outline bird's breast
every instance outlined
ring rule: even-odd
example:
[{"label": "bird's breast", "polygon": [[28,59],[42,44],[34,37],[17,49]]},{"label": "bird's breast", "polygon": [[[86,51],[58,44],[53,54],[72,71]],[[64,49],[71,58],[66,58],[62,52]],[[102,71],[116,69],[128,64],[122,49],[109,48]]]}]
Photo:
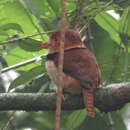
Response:
[{"label": "bird's breast", "polygon": [[[67,92],[74,93],[81,93],[81,88],[79,82],[75,79],[67,74],[66,75],[63,71],[62,75],[63,77],[63,90]],[[58,70],[56,66],[55,65],[53,60],[47,60],[46,63],[46,68],[49,75],[49,76],[53,82],[57,85],[58,85]]]}]

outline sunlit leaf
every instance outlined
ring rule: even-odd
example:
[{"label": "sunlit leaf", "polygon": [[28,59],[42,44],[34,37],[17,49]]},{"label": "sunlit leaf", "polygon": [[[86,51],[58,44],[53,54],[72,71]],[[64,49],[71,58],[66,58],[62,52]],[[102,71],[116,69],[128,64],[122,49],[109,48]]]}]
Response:
[{"label": "sunlit leaf", "polygon": [[14,23],[20,25],[22,29],[26,35],[29,34],[35,33],[34,32],[35,28],[34,27],[28,16],[26,11],[24,9],[20,4],[18,1],[11,1],[6,3],[5,3],[0,10],[0,15],[2,19],[3,17],[3,21],[4,23],[2,24]]},{"label": "sunlit leaf", "polygon": [[105,12],[102,12],[98,14],[95,18],[95,20],[100,26],[101,27],[108,32],[111,37],[116,43],[120,44],[120,40],[119,33],[118,29],[119,27],[118,21],[113,18],[112,16]]},{"label": "sunlit leaf", "polygon": [[126,9],[125,9],[120,19],[119,24],[119,28],[120,36],[124,44],[127,45],[130,43],[130,6]]},{"label": "sunlit leaf", "polygon": [[[59,17],[60,19],[59,15],[60,9],[58,6],[60,5],[59,1],[60,2],[59,0],[52,1],[48,0],[36,0],[38,1],[34,0],[27,0],[29,1],[23,0],[23,4],[22,2],[20,3],[24,6],[25,4],[26,9],[36,17],[39,22],[40,26],[41,27],[46,31],[53,30],[59,27],[59,19],[60,21]],[[43,7],[44,4],[44,9]]]}]

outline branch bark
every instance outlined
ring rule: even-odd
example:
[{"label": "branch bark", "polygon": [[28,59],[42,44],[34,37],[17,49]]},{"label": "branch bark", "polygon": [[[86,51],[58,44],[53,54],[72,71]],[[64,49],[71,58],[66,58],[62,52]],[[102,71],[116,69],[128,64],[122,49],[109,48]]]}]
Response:
[{"label": "branch bark", "polygon": [[[50,111],[48,110],[54,111],[56,106],[56,94],[54,93],[1,93],[0,96],[0,111],[19,110],[33,111],[37,111],[41,110]],[[130,82],[126,82],[128,83],[123,83],[113,84],[103,87],[97,89],[95,93],[95,105],[100,111],[104,112],[108,112],[116,110],[122,108],[126,103],[130,102]],[[84,108],[83,100],[81,95],[74,95],[66,94],[64,95],[65,99],[62,104],[62,110],[73,110],[80,109]]]}]

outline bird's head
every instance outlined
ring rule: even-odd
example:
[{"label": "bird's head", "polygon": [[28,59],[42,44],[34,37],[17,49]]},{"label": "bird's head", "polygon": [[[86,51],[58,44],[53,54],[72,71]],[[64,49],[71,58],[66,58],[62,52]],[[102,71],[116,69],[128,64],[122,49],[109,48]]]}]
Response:
[{"label": "bird's head", "polygon": [[[74,48],[85,48],[85,46],[81,40],[81,38],[79,34],[80,33],[78,33],[75,31],[71,29],[66,29],[65,32],[65,37],[64,50],[68,50]],[[55,31],[51,34],[49,42],[41,45],[41,48],[46,48],[44,49],[48,48],[48,53],[54,53],[59,52],[60,42],[61,34],[61,30],[57,30]]]}]

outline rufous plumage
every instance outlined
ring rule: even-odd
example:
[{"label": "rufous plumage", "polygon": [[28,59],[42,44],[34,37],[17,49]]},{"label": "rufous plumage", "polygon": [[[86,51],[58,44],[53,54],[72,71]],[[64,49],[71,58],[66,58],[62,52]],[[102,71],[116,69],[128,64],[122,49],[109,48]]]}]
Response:
[{"label": "rufous plumage", "polygon": [[[95,114],[94,109],[94,92],[101,82],[101,73],[95,57],[92,52],[88,49],[86,47],[82,41],[80,35],[75,31],[71,29],[66,29],[65,32],[64,54],[63,74],[63,89],[65,92],[74,93],[72,94],[82,93],[83,95],[84,104],[89,116],[94,117]],[[46,64],[46,68],[51,79],[57,86],[58,82],[58,61],[60,42],[60,38],[61,31],[59,30],[57,30],[53,32],[50,37],[49,43],[47,43],[40,46],[43,48],[48,48],[48,52]]]}]

